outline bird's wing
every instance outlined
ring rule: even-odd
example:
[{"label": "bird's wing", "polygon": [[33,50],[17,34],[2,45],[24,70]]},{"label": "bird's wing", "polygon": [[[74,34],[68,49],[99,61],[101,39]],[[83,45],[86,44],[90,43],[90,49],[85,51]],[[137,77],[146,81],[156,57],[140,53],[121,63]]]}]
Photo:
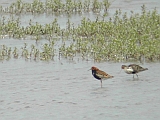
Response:
[{"label": "bird's wing", "polygon": [[133,73],[134,71],[135,73],[140,71],[144,69],[144,68],[140,66],[135,64],[132,64],[127,67],[131,67],[133,69]]},{"label": "bird's wing", "polygon": [[96,75],[100,77],[100,78],[105,77],[103,78],[107,78],[111,77],[111,76],[103,71],[99,70],[96,72]]}]

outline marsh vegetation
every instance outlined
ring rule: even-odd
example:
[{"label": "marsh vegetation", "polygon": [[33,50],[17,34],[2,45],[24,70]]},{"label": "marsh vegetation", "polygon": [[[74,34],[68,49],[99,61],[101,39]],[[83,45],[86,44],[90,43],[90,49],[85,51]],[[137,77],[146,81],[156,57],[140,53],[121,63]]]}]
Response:
[{"label": "marsh vegetation", "polygon": [[[72,60],[77,57],[83,60],[93,60],[97,62],[106,61],[127,61],[131,60],[140,61],[144,60],[147,61],[155,61],[160,60],[160,15],[155,8],[154,10],[148,11],[144,4],[141,8],[141,13],[134,13],[134,11],[130,11],[130,14],[126,13],[122,13],[120,9],[115,12],[114,16],[106,20],[107,15],[110,4],[108,0],[104,0],[100,2],[98,0],[88,1],[80,1],[66,0],[66,2],[62,2],[61,0],[47,0],[44,2],[38,1],[40,0],[35,0],[31,3],[26,3],[19,0],[17,2],[13,3],[8,7],[0,7],[0,15],[8,14],[9,17],[1,16],[0,23],[0,35],[1,39],[8,39],[12,38],[17,40],[33,40],[33,44],[29,47],[26,42],[21,48],[17,48],[17,46],[8,47],[7,45],[1,43],[0,52],[0,60],[8,60],[11,58],[22,58],[36,60],[53,60],[56,55],[59,59],[64,58]],[[35,15],[36,14],[40,15],[45,13],[50,15],[59,14],[57,15],[64,14],[71,15],[74,13],[90,12],[90,11],[94,12],[99,13],[103,10],[103,15],[101,19],[97,16],[96,20],[92,20],[86,17],[83,18],[78,26],[74,26],[74,24],[68,19],[65,29],[62,29],[58,23],[58,19],[56,17],[51,23],[43,24],[37,22],[33,23],[31,18],[28,22],[28,25],[26,26],[21,25],[21,20],[19,17],[15,17],[14,15],[29,14]],[[39,47],[37,43],[43,39],[48,42]],[[60,47],[59,45],[57,49],[57,43],[61,42]]]}]

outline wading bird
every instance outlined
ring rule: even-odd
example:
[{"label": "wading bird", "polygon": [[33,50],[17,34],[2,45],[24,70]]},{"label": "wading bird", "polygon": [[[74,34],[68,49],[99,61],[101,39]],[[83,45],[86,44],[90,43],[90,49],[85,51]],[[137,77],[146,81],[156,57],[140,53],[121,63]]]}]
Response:
[{"label": "wading bird", "polygon": [[128,74],[133,74],[133,78],[134,78],[134,74],[136,74],[138,78],[137,72],[138,73],[146,70],[148,70],[148,68],[144,68],[138,65],[134,64],[131,64],[127,66],[126,65],[122,65],[121,68],[125,70],[124,71]]},{"label": "wading bird", "polygon": [[92,71],[92,75],[97,79],[101,81],[101,89],[102,87],[102,80],[105,79],[113,78],[115,76],[112,76],[108,74],[103,71],[100,70],[96,67],[91,67],[90,71],[91,69]]}]

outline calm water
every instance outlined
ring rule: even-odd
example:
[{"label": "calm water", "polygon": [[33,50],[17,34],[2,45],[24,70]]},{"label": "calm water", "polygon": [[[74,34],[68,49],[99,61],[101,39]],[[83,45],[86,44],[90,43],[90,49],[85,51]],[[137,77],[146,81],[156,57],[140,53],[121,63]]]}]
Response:
[{"label": "calm water", "polygon": [[[1,63],[0,73],[1,77],[0,84],[0,105],[0,112],[1,120],[42,120],[65,119],[72,120],[76,119],[81,120],[83,119],[88,120],[90,119],[95,120],[99,119],[104,120],[108,119],[111,120],[126,120],[131,119],[129,120],[160,119],[160,83],[159,79],[160,75],[159,73],[160,63],[155,63],[143,64],[142,66],[150,68],[149,70],[141,73],[139,73],[139,79],[133,79],[131,75],[126,75],[123,71],[119,74],[120,70],[120,66],[125,63],[94,63],[91,61],[87,62],[69,63],[58,63],[52,62],[48,63],[44,62],[30,62],[20,60],[8,61]],[[109,73],[110,74],[116,76],[112,79],[106,80],[103,83],[103,88],[100,87],[100,81],[93,78],[90,71],[87,70],[93,65],[94,65]]]},{"label": "calm water", "polygon": [[[140,73],[139,74],[139,79],[133,79],[132,75],[128,75],[120,70],[122,64],[131,64],[129,63],[115,63],[111,62],[95,63],[92,61],[71,61],[63,59],[60,62],[57,58],[55,61],[46,62],[38,61],[38,62],[26,60],[22,59],[12,59],[9,61],[0,61],[0,120],[99,120],[156,120],[160,119],[160,75],[159,73],[160,63],[147,63],[143,64],[137,63],[150,70]],[[112,16],[112,10],[115,11],[115,9],[120,8],[124,11],[136,10],[134,12],[140,11],[140,7],[144,2],[149,10],[157,6],[159,11],[160,2],[157,0],[142,0],[140,1],[136,0],[132,1],[128,0],[116,0],[113,1],[109,11],[110,12],[109,16]],[[103,82],[103,88],[100,87],[100,81],[94,79],[89,70],[92,66],[96,66],[106,72],[116,77]],[[5,44],[9,46],[16,46],[21,47],[26,42],[31,45],[33,42],[29,40],[17,41],[10,39],[0,40],[1,44]],[[47,17],[42,15],[34,19],[43,23],[52,21],[53,16]],[[59,16],[61,27],[65,27],[67,19],[65,21],[63,16]],[[76,15],[71,18],[77,25],[81,21],[76,19],[83,17]],[[22,24],[26,24],[25,18],[29,19],[34,17],[26,15],[22,20]],[[9,2],[1,0],[1,4],[7,6]],[[93,14],[89,18],[95,19]],[[41,44],[45,41],[42,40],[40,44]],[[38,18],[42,17],[42,19]]]}]

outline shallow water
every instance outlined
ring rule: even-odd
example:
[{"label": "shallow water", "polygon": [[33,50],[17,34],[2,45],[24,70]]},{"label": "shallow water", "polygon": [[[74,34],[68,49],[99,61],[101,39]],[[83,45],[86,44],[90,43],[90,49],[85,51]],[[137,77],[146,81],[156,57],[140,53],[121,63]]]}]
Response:
[{"label": "shallow water", "polygon": [[[129,119],[133,120],[156,119],[160,118],[159,112],[160,108],[160,89],[159,85],[160,83],[159,78],[160,76],[158,71],[160,64],[158,63],[150,63],[142,65],[149,68],[149,70],[141,73],[139,73],[139,79],[133,79],[131,75],[125,74],[122,70],[119,75],[120,70],[120,66],[126,63],[94,63],[91,61],[86,62],[70,63],[61,63],[49,62],[51,63],[43,62],[33,62],[18,60],[8,61],[1,63],[0,74],[1,74],[0,87],[0,101],[1,105],[0,108],[0,112],[1,120],[8,120],[12,119],[17,120],[42,120],[65,119],[76,119],[80,120],[84,119],[88,120],[89,119],[95,120],[99,119],[104,120],[108,119],[113,120],[120,120]],[[93,65],[94,65],[114,76],[114,78],[107,80],[103,81],[103,88],[100,87],[100,82],[91,76],[91,71],[86,71]]]},{"label": "shallow water", "polygon": [[[68,120],[98,120],[96,119],[105,120],[152,120],[156,120],[160,119],[160,79],[159,69],[160,67],[160,63],[147,63],[143,64],[137,63],[150,70],[140,73],[138,78],[133,79],[132,75],[129,75],[120,70],[121,64],[130,64],[128,63],[117,63],[111,62],[95,63],[92,61],[76,61],[78,60],[71,61],[63,59],[59,61],[56,57],[54,61],[47,62],[39,61],[38,62],[21,59],[13,59],[6,61],[0,62],[0,120],[59,120],[63,119]],[[157,0],[144,0],[140,1],[134,0],[117,0],[113,1],[109,11],[111,17],[114,10],[120,8],[124,11],[136,10],[134,12],[140,11],[140,7],[144,2],[149,9],[153,9],[157,6],[159,11],[160,2]],[[100,81],[96,80],[91,74],[91,71],[88,71],[92,66],[96,66],[102,70],[114,76],[114,78],[104,81],[103,82],[103,88],[100,87]],[[31,40],[2,39],[1,44],[14,47],[15,46],[20,48],[26,41],[29,45],[35,43]],[[42,22],[50,22],[52,17],[47,17],[43,15],[36,18]],[[77,15],[71,18],[72,22],[79,23],[81,16]],[[58,18],[60,19],[61,27],[65,27],[67,19],[66,20],[61,16]],[[2,4],[7,6],[9,2],[1,0]],[[90,15],[91,19],[95,19],[94,15]],[[39,44],[40,45],[46,41],[41,40]],[[31,19],[27,17],[24,17],[24,19]],[[38,18],[42,16],[42,20]],[[49,19],[44,21],[44,19]],[[24,22],[23,24],[28,24]]]}]

